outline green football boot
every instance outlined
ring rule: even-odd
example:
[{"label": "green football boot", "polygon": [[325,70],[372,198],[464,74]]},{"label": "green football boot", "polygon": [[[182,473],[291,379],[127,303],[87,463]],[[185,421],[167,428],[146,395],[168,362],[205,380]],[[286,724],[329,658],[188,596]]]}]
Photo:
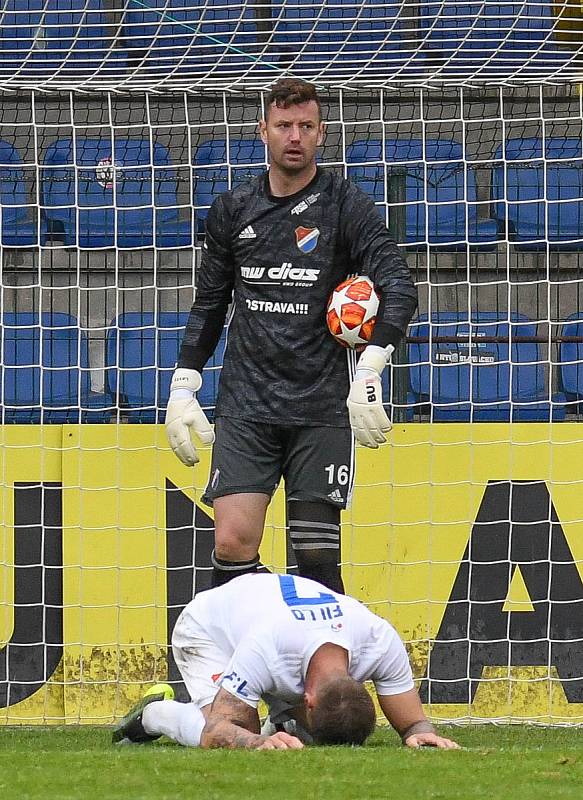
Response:
[{"label": "green football boot", "polygon": [[118,744],[125,741],[135,743],[143,743],[153,741],[159,738],[161,734],[157,734],[151,735],[146,732],[142,724],[142,714],[145,707],[151,703],[157,701],[170,700],[174,700],[174,690],[169,684],[161,683],[153,686],[149,688],[139,702],[135,704],[125,717],[118,723],[113,732],[112,737],[112,742]]}]

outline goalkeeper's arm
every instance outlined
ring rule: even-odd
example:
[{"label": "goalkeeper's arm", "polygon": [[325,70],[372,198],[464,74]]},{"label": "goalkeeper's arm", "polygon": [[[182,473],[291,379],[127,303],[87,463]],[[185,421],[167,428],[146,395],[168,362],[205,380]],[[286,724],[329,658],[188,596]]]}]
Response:
[{"label": "goalkeeper's arm", "polygon": [[196,299],[191,309],[180,351],[177,368],[172,379],[166,417],[166,430],[169,443],[177,457],[187,466],[193,466],[199,460],[190,435],[192,429],[204,445],[214,442],[214,433],[196,398],[196,393],[202,386],[202,369],[214,351],[220,338],[232,292],[233,272],[228,244],[230,227],[230,204],[225,195],[221,195],[213,203],[208,216],[203,254],[198,276]]}]

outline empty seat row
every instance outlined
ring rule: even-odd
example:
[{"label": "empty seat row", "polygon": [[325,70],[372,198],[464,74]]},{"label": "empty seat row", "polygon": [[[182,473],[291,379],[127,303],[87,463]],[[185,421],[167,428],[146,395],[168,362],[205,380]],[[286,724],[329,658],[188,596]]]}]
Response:
[{"label": "empty seat row", "polygon": [[[427,411],[435,421],[540,421],[565,419],[567,398],[563,392],[558,392],[550,398],[545,379],[545,369],[540,346],[536,339],[537,325],[523,315],[511,314],[510,321],[501,319],[497,312],[480,312],[472,315],[469,323],[467,313],[439,313],[421,316],[411,327],[408,357],[411,393],[410,401],[419,406],[427,405]],[[583,341],[576,346],[579,359],[583,358]],[[561,346],[561,361],[568,355]],[[583,394],[583,379],[579,388]]]},{"label": "empty seat row", "polygon": [[[571,137],[539,138],[510,138],[494,154],[489,202],[479,200],[475,169],[464,160],[462,144],[450,139],[385,139],[384,144],[375,138],[355,142],[347,147],[348,176],[376,201],[383,215],[386,202],[405,204],[404,242],[411,246],[434,245],[460,249],[466,246],[491,247],[508,238],[519,249],[553,248],[579,250],[583,247],[583,140]],[[171,165],[167,147],[144,139],[118,139],[113,148],[109,139],[59,139],[46,150],[41,171],[41,212],[38,228],[27,200],[23,165],[14,147],[0,140],[0,183],[1,241],[4,246],[31,246],[50,237],[66,245],[87,248],[184,247],[193,244],[191,220],[180,220],[177,169]],[[195,151],[192,168],[195,234],[202,234],[207,211],[214,198],[229,187],[258,174],[266,167],[265,147],[260,140],[236,138],[204,141]]]},{"label": "empty seat row", "polygon": [[47,236],[60,241],[66,246],[76,245],[86,248],[113,247],[184,247],[192,244],[191,223],[179,220],[176,170],[170,167],[168,150],[163,146],[145,139],[116,139],[113,149],[111,140],[78,138],[74,144],[70,138],[55,141],[46,151],[41,172],[40,198],[41,214],[35,221],[32,207],[27,204],[26,173],[15,149],[7,142],[0,142],[0,181],[1,241],[4,246],[28,246],[46,242]]},{"label": "empty seat row", "polygon": [[44,158],[42,174],[42,205],[50,235],[68,244],[86,248],[119,246],[125,248],[152,246],[162,248],[192,245],[191,222],[179,220],[176,170],[170,167],[168,148],[145,139],[118,139],[113,146],[109,140],[79,138],[74,142],[70,139],[58,140],[49,147]]},{"label": "empty seat row", "polygon": [[[445,139],[386,139],[383,152],[381,140],[358,141],[347,148],[348,176],[378,203],[397,202],[395,195],[400,180],[404,186],[399,201],[405,203],[405,243],[412,245],[425,243],[462,248],[468,243],[473,246],[494,246],[497,241],[509,239],[519,249],[541,249],[548,243],[553,248],[583,250],[583,139],[563,137],[542,139],[517,137],[508,140],[496,150],[493,161],[470,165],[464,161],[461,143]],[[485,169],[492,166],[490,202],[479,201],[475,167]]]},{"label": "empty seat row", "polygon": [[126,56],[111,45],[111,28],[108,24],[106,5],[102,0],[4,0],[0,9],[0,80],[10,81],[17,75],[24,78],[51,79],[78,77],[101,77],[122,72],[126,64]]},{"label": "empty seat row", "polygon": [[298,77],[359,78],[386,80],[390,75],[411,76],[430,74],[440,77],[497,76],[517,73],[526,77],[548,74],[564,65],[573,54],[553,37],[554,20],[551,2],[445,2],[421,4],[418,16],[397,0],[322,0],[272,0],[268,3],[191,0],[126,0],[119,26],[108,25],[105,0],[5,0],[0,13],[0,77],[11,78],[16,71],[25,78],[108,77],[138,68],[157,78],[169,75],[196,78],[245,74],[272,77],[279,69],[292,67]]},{"label": "empty seat row", "polygon": [[508,74],[521,78],[531,78],[551,74],[563,68],[570,58],[576,58],[576,47],[565,47],[554,35],[561,9],[551,2],[530,2],[522,0],[501,3],[497,0],[468,0],[447,0],[419,4],[420,28],[424,40],[420,50],[434,65],[436,77],[493,79]]},{"label": "empty seat row", "polygon": [[[26,172],[19,154],[11,144],[0,140],[0,242],[7,247],[29,247],[50,238],[69,246],[88,248],[185,247],[193,244],[191,219],[181,221],[178,197],[179,176],[175,167],[171,166],[168,149],[160,143],[151,143],[149,139],[116,139],[112,147],[111,139],[78,138],[59,139],[48,147],[42,162],[40,194],[40,218],[34,219],[32,205],[27,201]],[[208,208],[215,196],[228,188],[228,174],[226,144],[224,140],[213,140],[201,145],[196,152],[193,171],[195,208],[201,208],[196,220],[197,232],[202,233]],[[265,147],[257,140],[234,140],[229,152],[236,166],[231,171],[232,183],[245,180],[265,168]],[[186,175],[187,187],[184,204],[190,206],[189,179]]]},{"label": "empty seat row", "polygon": [[105,395],[92,393],[90,389],[89,356],[88,339],[79,328],[77,320],[66,313],[44,313],[40,322],[37,314],[24,312],[2,314],[0,383],[2,422],[41,422],[61,423],[83,421],[102,421],[107,403]]},{"label": "empty seat row", "polygon": [[[171,378],[177,361],[180,347],[188,317],[187,312],[160,312],[155,319],[152,313],[129,312],[118,316],[108,331],[106,345],[106,386],[109,393],[126,416],[128,422],[160,422],[164,420]],[[222,335],[213,354],[203,370],[203,384],[197,399],[212,420],[214,413],[219,377],[226,346],[226,329]]]},{"label": "empty seat row", "polygon": [[[123,314],[113,321],[106,336],[105,392],[91,392],[88,336],[74,317],[64,313],[42,313],[23,312],[3,314],[1,327],[0,420],[5,423],[39,423],[107,422],[118,409],[131,422],[162,422],[168,398],[171,375],[175,367],[188,313],[162,312],[157,315],[137,312]],[[209,417],[213,418],[219,374],[226,344],[226,334],[222,335],[215,352],[205,367],[203,386],[198,396]]]},{"label": "empty seat row", "polygon": [[[128,312],[115,319],[106,333],[105,392],[91,392],[88,339],[75,318],[64,313],[45,313],[40,318],[34,313],[4,314],[2,320],[0,389],[2,422],[106,422],[119,411],[128,422],[154,423],[164,421],[171,376],[175,366],[188,314],[177,312],[144,313]],[[536,324],[518,313],[503,321],[496,312],[481,312],[468,321],[466,313],[444,313],[421,316],[411,325],[408,348],[409,376],[409,419],[415,410],[429,413],[435,421],[539,421],[564,419],[566,410],[576,410],[583,401],[583,321],[575,316],[564,324],[559,352],[561,391],[549,397],[541,348],[536,339]],[[199,400],[212,420],[226,344],[226,331],[205,368]],[[387,371],[384,387],[386,403],[391,401]]]}]

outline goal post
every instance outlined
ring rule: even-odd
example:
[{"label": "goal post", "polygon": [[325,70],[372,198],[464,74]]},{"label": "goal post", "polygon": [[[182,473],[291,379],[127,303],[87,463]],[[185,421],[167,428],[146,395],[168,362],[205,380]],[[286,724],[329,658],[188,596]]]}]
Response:
[{"label": "goal post", "polygon": [[[574,2],[464,3],[280,0],[253,3],[182,0],[75,0],[9,1],[0,10],[0,257],[1,344],[0,721],[7,724],[112,723],[154,681],[180,682],[168,648],[176,615],[193,594],[210,586],[213,517],[201,501],[210,462],[207,448],[194,471],[182,466],[167,447],[162,423],[171,374],[193,296],[208,207],[217,194],[267,168],[267,154],[256,133],[265,91],[278,76],[299,76],[315,82],[322,97],[328,132],[318,162],[347,176],[371,196],[410,264],[419,291],[419,309],[389,373],[384,396],[395,421],[389,445],[374,452],[358,447],[355,502],[343,516],[342,568],[347,590],[393,622],[405,640],[426,711],[434,720],[529,722],[572,725],[583,723],[583,557],[580,503],[583,438],[580,427],[583,392],[583,129],[581,7]],[[281,486],[270,508],[260,557],[273,570],[287,570],[285,505]],[[212,420],[225,337],[204,370],[201,402]]]}]

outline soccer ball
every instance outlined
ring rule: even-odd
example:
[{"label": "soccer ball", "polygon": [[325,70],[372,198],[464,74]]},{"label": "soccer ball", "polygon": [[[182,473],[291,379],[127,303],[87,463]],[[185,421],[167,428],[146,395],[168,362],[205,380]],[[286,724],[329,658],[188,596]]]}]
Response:
[{"label": "soccer ball", "polygon": [[379,303],[379,297],[374,288],[372,281],[366,276],[357,276],[348,279],[341,283],[332,293],[329,299],[327,309],[327,322],[330,332],[339,343],[345,347],[361,350],[366,346],[372,335]]}]

